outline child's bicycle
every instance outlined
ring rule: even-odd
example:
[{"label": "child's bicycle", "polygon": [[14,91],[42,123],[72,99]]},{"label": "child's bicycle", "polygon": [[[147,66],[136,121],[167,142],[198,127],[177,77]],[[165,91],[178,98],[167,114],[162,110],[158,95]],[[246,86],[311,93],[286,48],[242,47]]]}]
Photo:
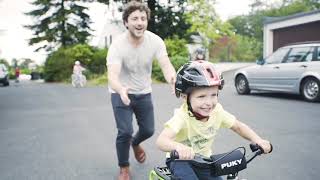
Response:
[{"label": "child's bicycle", "polygon": [[[252,152],[251,157],[246,157],[246,151],[245,147],[239,147],[227,153],[212,155],[208,158],[200,155],[195,155],[194,159],[190,160],[180,160],[176,151],[171,151],[170,156],[171,160],[176,161],[188,161],[195,166],[201,167],[203,168],[207,168],[211,170],[211,177],[223,176],[227,176],[227,180],[238,180],[238,172],[246,169],[248,163],[249,163],[255,158],[260,155],[264,153],[262,148],[256,144],[250,144],[250,148]],[[149,180],[172,180],[171,172],[168,167],[155,167],[149,174]],[[270,154],[273,148],[271,144],[271,149]],[[243,153],[241,150],[239,149],[243,149]]]},{"label": "child's bicycle", "polygon": [[77,88],[82,87],[84,87],[86,83],[86,77],[82,74],[72,74],[71,79],[72,86]]}]

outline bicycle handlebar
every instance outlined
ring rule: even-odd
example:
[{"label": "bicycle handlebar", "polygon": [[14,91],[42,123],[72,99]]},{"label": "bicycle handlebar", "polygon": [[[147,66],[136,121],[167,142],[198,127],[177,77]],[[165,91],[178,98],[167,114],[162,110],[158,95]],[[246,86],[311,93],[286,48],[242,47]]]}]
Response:
[{"label": "bicycle handlebar", "polygon": [[[248,163],[249,163],[255,158],[260,155],[264,153],[263,148],[261,147],[257,144],[250,144],[250,148],[253,154],[250,158],[245,158],[246,150],[244,147],[239,147],[227,153],[212,155],[208,158],[198,154],[196,154],[194,158],[189,160],[180,160],[179,157],[178,152],[175,150],[171,151],[170,155],[170,159],[173,161],[187,161],[194,165],[198,167],[207,168],[211,169],[214,176],[221,176],[231,174],[235,174],[242,170],[246,168]],[[271,153],[273,149],[272,143],[271,145],[271,149],[269,153]],[[243,154],[242,152],[238,149],[243,149]]]}]

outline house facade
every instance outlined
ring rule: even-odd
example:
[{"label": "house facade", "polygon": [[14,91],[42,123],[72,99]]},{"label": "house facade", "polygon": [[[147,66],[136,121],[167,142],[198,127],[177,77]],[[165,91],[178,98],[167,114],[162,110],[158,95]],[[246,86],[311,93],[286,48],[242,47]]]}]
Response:
[{"label": "house facade", "polygon": [[109,48],[109,47],[114,39],[119,35],[126,30],[122,20],[122,14],[119,10],[120,6],[121,8],[121,3],[117,3],[112,0],[110,0],[110,4],[106,10],[106,21],[103,28],[101,33],[98,38],[98,47],[103,48]]}]

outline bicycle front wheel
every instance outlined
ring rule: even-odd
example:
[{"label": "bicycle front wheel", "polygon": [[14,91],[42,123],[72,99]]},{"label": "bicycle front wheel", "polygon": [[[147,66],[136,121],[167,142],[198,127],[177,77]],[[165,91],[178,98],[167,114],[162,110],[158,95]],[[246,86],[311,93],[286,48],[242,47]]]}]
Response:
[{"label": "bicycle front wheel", "polygon": [[149,173],[149,180],[166,180],[162,178],[163,177],[158,176],[156,172],[153,170]]}]

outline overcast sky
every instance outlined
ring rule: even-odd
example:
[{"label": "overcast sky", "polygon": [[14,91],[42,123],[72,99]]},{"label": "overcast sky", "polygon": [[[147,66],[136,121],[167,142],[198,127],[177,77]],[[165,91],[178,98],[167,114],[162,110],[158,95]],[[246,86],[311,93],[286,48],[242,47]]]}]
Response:
[{"label": "overcast sky", "polygon": [[[0,0],[0,58],[4,58],[8,60],[15,58],[19,59],[22,58],[27,58],[34,59],[39,64],[44,62],[46,56],[45,53],[37,52],[32,51],[36,48],[28,46],[27,39],[31,38],[32,32],[22,27],[22,25],[30,24],[32,22],[31,18],[24,15],[23,13],[32,10],[32,5],[28,2],[32,2],[34,0]],[[250,9],[248,5],[253,1],[251,0],[217,0],[216,7],[216,11],[223,20],[236,15],[240,15],[247,14]],[[92,3],[90,9],[89,14],[94,22],[91,28],[95,30],[94,34],[95,36],[90,43],[93,45],[97,45],[98,39],[96,38],[102,31],[104,24],[106,6],[102,6],[101,4],[97,3]]]}]

